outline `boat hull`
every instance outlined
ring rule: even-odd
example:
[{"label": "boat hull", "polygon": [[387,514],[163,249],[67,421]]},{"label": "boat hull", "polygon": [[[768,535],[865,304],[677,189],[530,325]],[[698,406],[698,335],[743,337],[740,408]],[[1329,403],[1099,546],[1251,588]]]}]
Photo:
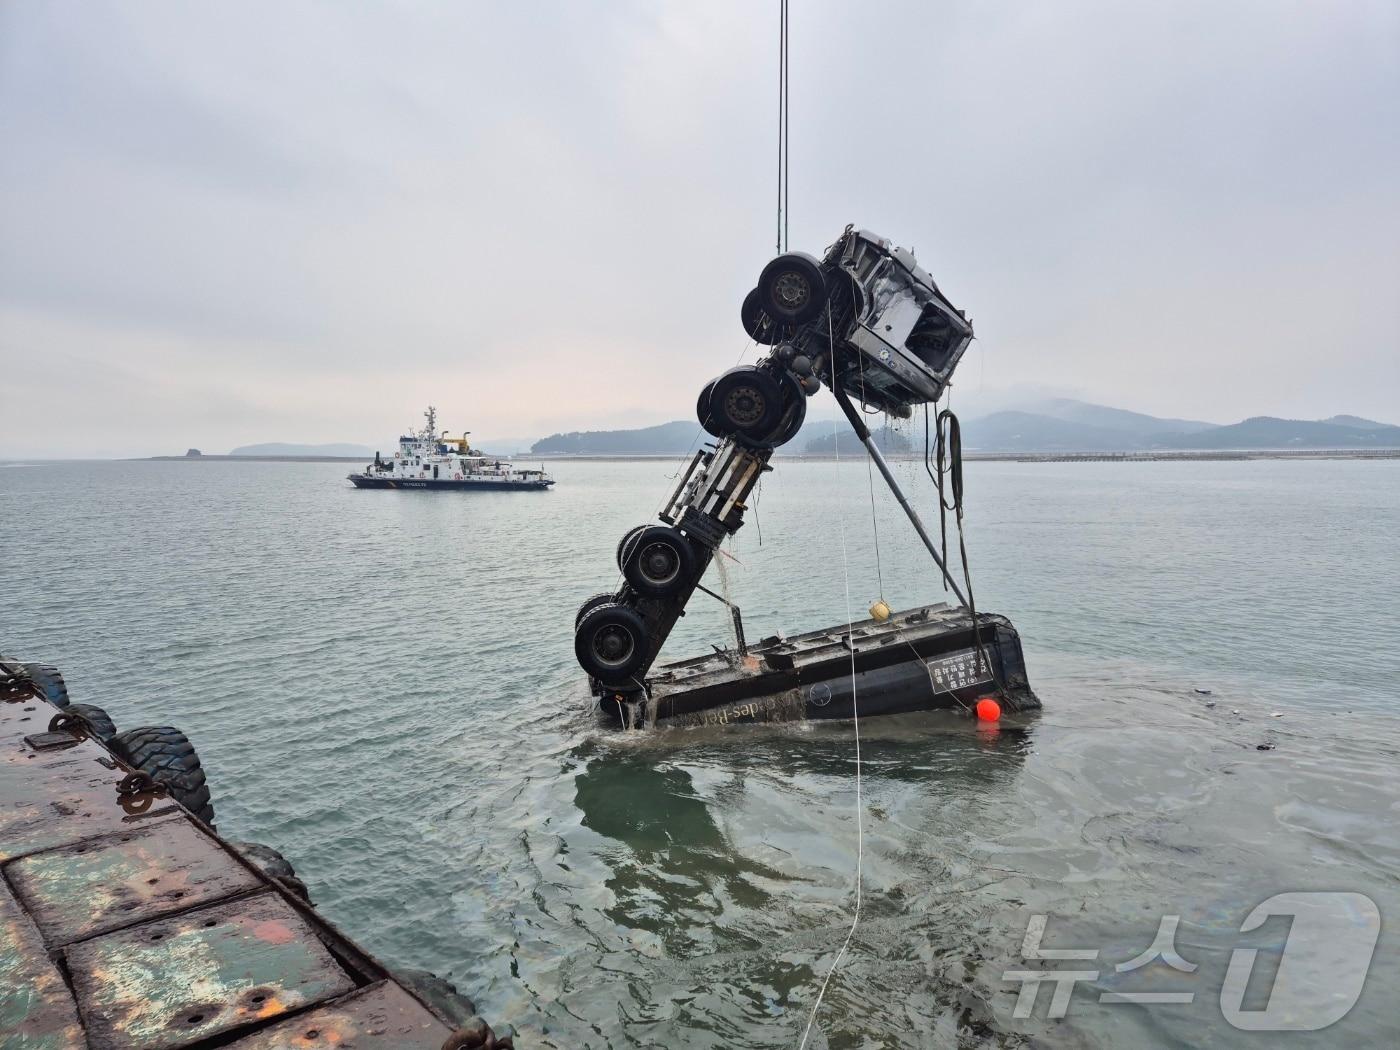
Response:
[{"label": "boat hull", "polygon": [[349,480],[358,488],[380,489],[473,491],[480,490],[547,490],[554,481],[487,479],[417,479],[372,477],[360,475],[348,475]]}]

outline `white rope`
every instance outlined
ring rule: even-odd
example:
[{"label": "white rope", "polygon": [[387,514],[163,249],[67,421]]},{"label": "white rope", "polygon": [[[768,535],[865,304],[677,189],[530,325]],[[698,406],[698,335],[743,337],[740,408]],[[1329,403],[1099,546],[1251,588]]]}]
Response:
[{"label": "white rope", "polygon": [[[857,687],[847,550],[843,516],[838,512],[848,631],[847,640],[851,656],[851,673],[852,707],[855,742],[857,854],[855,876],[855,908],[851,926],[842,945],[824,979],[811,1011],[799,1050],[805,1050],[828,986],[847,954],[860,921],[863,901],[863,785]],[[838,477],[840,470],[839,441],[839,424],[837,419],[833,419],[834,450]],[[829,338],[833,335],[829,303],[827,305]]]}]

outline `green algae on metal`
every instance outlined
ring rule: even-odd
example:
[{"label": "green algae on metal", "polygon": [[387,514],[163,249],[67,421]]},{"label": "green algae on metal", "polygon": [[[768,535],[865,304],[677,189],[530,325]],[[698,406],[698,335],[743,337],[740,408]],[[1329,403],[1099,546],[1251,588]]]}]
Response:
[{"label": "green algae on metal", "polygon": [[236,862],[216,842],[189,821],[178,817],[119,835],[84,842],[20,859],[7,870],[14,888],[51,946],[64,944],[260,887],[259,878]]},{"label": "green algae on metal", "polygon": [[19,905],[0,882],[0,1041],[7,1050],[70,1050],[86,1046],[73,999],[59,971],[46,953],[38,933]]},{"label": "green algae on metal", "polygon": [[267,893],[101,936],[68,949],[69,968],[92,1046],[97,1050],[139,1046],[151,1050],[166,1050],[230,1031],[341,995],[355,986],[303,919],[275,894]]}]

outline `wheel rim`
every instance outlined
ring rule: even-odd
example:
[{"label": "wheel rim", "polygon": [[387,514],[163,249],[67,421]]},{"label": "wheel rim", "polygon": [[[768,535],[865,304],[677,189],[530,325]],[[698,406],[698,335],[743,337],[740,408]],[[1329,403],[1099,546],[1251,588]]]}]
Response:
[{"label": "wheel rim", "polygon": [[791,312],[797,312],[810,301],[812,294],[811,284],[802,273],[794,271],[786,271],[777,276],[772,286],[772,292],[777,305]]},{"label": "wheel rim", "polygon": [[725,409],[728,419],[738,428],[747,428],[758,424],[766,413],[767,405],[763,395],[755,386],[741,385],[730,390],[725,396]]},{"label": "wheel rim", "polygon": [[601,665],[610,668],[621,666],[630,658],[636,646],[636,641],[631,632],[624,624],[613,624],[602,625],[594,634],[591,647],[593,653]]},{"label": "wheel rim", "polygon": [[681,560],[678,553],[670,543],[658,541],[649,544],[641,551],[638,562],[638,566],[643,576],[653,585],[662,586],[670,583],[676,579],[680,572]]}]

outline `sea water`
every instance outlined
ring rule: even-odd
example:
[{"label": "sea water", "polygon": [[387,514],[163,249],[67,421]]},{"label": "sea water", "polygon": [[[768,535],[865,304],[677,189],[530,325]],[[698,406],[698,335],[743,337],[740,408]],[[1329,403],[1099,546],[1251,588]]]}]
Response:
[{"label": "sea water", "polygon": [[[556,462],[554,491],[465,494],[352,490],[345,465],[211,462],[32,463],[0,469],[0,650],[59,665],[77,699],[106,706],[120,727],[175,723],[195,741],[209,774],[221,832],[274,845],[290,856],[323,911],[387,962],[450,974],[492,1021],[514,1022],[532,1047],[794,1047],[852,916],[856,862],[856,762],[850,724],[618,732],[596,722],[572,650],[573,613],[583,598],[616,585],[615,544],[626,528],[652,520],[677,464]],[[1016,623],[1044,712],[988,731],[951,714],[872,719],[862,724],[863,918],[807,1045],[844,1047],[1241,1045],[1247,1036],[1226,1018],[1221,991],[1233,953],[1252,946],[1277,969],[1289,922],[1240,932],[1249,911],[1276,894],[1311,890],[1365,895],[1384,919],[1369,978],[1346,1017],[1327,1030],[1258,1036],[1262,1045],[1395,1045],[1400,901],[1400,545],[1400,461],[967,464],[968,545],[977,604]],[[877,491],[878,570],[865,465],[782,462],[765,480],[725,565],[750,638],[845,623],[882,596],[896,609],[944,598],[935,570],[890,497]],[[666,650],[679,659],[733,638],[725,607],[698,594]],[[1084,971],[1059,1019],[1044,988],[1027,1017],[1016,1016],[1023,981],[1005,976],[1035,968]],[[1153,943],[1170,915],[1184,971],[1158,962],[1119,972]],[[1040,922],[1042,947],[1095,954],[1075,961],[1025,961],[1027,928]],[[934,497],[919,462],[894,467],[931,519]],[[1145,990],[1190,995],[1190,1002],[1144,1005],[1103,1000]]]}]

